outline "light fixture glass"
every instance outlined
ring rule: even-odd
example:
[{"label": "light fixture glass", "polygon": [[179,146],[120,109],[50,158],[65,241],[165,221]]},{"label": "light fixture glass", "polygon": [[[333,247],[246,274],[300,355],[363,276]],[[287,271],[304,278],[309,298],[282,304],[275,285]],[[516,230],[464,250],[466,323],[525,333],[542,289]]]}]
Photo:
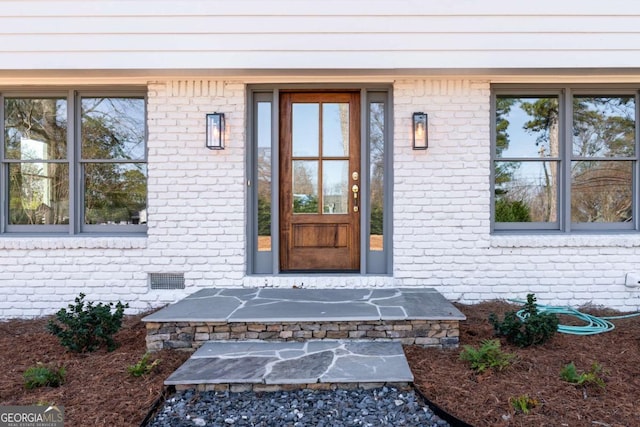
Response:
[{"label": "light fixture glass", "polygon": [[224,113],[219,113],[215,112],[206,115],[206,147],[213,150],[220,150],[224,149],[224,130],[225,124],[224,117]]},{"label": "light fixture glass", "polygon": [[414,112],[413,115],[413,150],[426,150],[428,147],[428,117],[426,113],[420,112]]}]

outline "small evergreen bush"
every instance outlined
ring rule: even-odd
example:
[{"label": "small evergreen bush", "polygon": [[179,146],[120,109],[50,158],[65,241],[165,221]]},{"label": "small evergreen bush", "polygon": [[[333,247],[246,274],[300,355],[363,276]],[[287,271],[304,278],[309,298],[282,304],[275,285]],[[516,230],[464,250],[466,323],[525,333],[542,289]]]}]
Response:
[{"label": "small evergreen bush", "polygon": [[562,379],[577,386],[595,385],[600,388],[605,388],[605,383],[600,375],[602,372],[602,367],[596,362],[594,362],[590,370],[582,373],[578,373],[575,364],[572,362],[563,367],[560,374]]},{"label": "small evergreen bush", "polygon": [[65,367],[58,368],[46,366],[41,363],[37,363],[36,365],[29,368],[22,374],[25,382],[25,387],[29,390],[44,386],[57,387],[63,384],[66,373]]},{"label": "small evergreen bush", "polygon": [[471,366],[477,373],[481,373],[488,369],[494,369],[500,371],[509,365],[515,356],[508,353],[504,353],[501,349],[500,341],[496,339],[497,340],[483,340],[480,347],[477,349],[471,346],[465,345],[463,350],[460,354],[460,359],[469,362]]},{"label": "small evergreen bush", "polygon": [[127,369],[130,374],[135,377],[139,377],[151,373],[159,364],[161,360],[157,359],[150,363],[150,353],[145,353],[139,361],[135,364],[128,367]]},{"label": "small evergreen bush", "polygon": [[551,313],[543,313],[538,311],[534,294],[528,294],[526,302],[522,310],[522,314],[523,320],[520,320],[516,312],[507,312],[503,320],[499,320],[495,313],[490,313],[489,320],[492,325],[497,336],[505,336],[507,341],[521,347],[543,344],[551,339],[557,331],[559,322],[557,316]]},{"label": "small evergreen bush", "polygon": [[50,321],[47,326],[48,331],[59,338],[62,345],[71,351],[80,353],[97,351],[101,346],[106,346],[109,351],[113,351],[117,346],[112,336],[121,328],[125,309],[129,306],[118,301],[113,312],[114,303],[104,304],[100,303],[96,305],[91,302],[84,303],[85,294],[81,293],[75,299],[75,304],[70,304],[67,309],[63,308],[55,314],[56,321]]}]

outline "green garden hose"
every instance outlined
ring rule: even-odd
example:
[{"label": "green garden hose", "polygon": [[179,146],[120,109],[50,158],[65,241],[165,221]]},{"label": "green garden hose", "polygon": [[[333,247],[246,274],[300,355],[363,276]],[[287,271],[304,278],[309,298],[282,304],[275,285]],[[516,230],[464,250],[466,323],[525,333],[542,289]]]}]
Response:
[{"label": "green garden hose", "polygon": [[[616,327],[610,320],[630,318],[640,316],[640,312],[617,316],[597,317],[577,310],[569,307],[551,306],[536,304],[539,312],[550,313],[558,315],[565,315],[575,317],[586,324],[578,326],[566,325],[558,325],[558,332],[575,335],[592,335],[607,332],[612,330]],[[525,316],[525,310],[519,310],[516,314],[520,320],[524,320]],[[517,303],[524,303],[524,301],[518,300],[508,300]]]}]

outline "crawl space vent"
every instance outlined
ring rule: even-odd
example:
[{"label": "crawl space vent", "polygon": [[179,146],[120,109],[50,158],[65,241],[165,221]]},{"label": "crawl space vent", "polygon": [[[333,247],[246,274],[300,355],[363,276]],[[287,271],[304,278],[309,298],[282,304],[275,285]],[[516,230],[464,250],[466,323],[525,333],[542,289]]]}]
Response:
[{"label": "crawl space vent", "polygon": [[164,273],[149,273],[150,288],[154,290],[161,290],[184,289],[185,287],[185,283],[184,274]]}]

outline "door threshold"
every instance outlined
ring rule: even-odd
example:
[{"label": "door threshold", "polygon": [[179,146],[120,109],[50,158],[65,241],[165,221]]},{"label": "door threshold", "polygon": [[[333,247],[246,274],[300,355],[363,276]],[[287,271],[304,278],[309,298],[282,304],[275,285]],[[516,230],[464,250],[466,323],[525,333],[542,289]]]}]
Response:
[{"label": "door threshold", "polygon": [[279,274],[286,275],[312,275],[333,274],[340,274],[357,275],[361,274],[359,270],[289,270],[285,271],[280,271]]}]

